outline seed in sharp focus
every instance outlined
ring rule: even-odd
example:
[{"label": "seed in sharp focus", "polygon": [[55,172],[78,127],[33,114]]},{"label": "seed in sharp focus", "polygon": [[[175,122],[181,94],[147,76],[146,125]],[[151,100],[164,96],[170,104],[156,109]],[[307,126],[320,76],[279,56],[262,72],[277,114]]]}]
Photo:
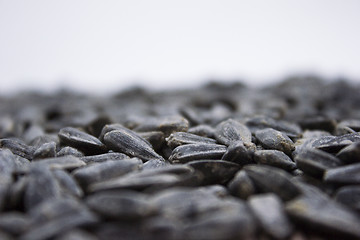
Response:
[{"label": "seed in sharp focus", "polygon": [[311,176],[318,178],[322,178],[325,171],[328,169],[334,168],[343,165],[341,161],[339,159],[332,155],[326,152],[316,149],[312,148],[308,148],[301,151],[301,152],[296,155],[295,159],[297,167],[305,173]]},{"label": "seed in sharp focus", "polygon": [[284,153],[280,151],[276,150],[259,150],[254,153],[254,158],[255,162],[262,164],[268,165],[280,168],[289,171],[293,170],[297,167],[296,166],[295,162],[292,161],[290,157],[289,157]]},{"label": "seed in sharp focus", "polygon": [[164,160],[161,156],[155,152],[151,145],[150,147],[148,142],[139,136],[134,132],[130,130],[115,130],[109,132],[105,134],[104,139],[105,144],[112,150],[122,152],[128,155],[139,158],[146,161],[153,159],[157,159]]},{"label": "seed in sharp focus", "polygon": [[65,127],[60,130],[58,134],[61,143],[75,148],[86,153],[91,154],[102,153],[104,152],[106,148],[105,146],[100,140],[93,136],[77,129],[75,128],[69,127]]},{"label": "seed in sharp focus", "polygon": [[331,136],[323,137],[316,139],[312,141],[312,147],[317,148],[324,151],[332,153],[336,153],[338,152],[345,147],[351,144],[356,142],[360,142],[360,134],[358,133],[350,133],[352,134],[347,134],[340,136]]},{"label": "seed in sharp focus", "polygon": [[233,162],[243,166],[247,164],[253,163],[253,150],[249,149],[247,149],[244,145],[242,141],[238,141],[233,143],[229,146],[224,154],[221,159],[222,160]]},{"label": "seed in sharp focus", "polygon": [[267,149],[272,149],[281,151],[290,156],[292,152],[295,148],[294,144],[290,138],[282,132],[275,130],[271,128],[266,128],[266,129],[255,131],[255,136],[262,146]]},{"label": "seed in sharp focus", "polygon": [[197,135],[185,132],[174,132],[176,133],[172,133],[166,140],[169,147],[173,148],[177,147],[181,145],[188,144],[202,143],[207,144],[215,144],[216,142],[216,140],[209,138],[198,136]]},{"label": "seed in sharp focus", "polygon": [[277,168],[265,165],[247,165],[243,168],[247,174],[253,182],[257,190],[264,192],[272,192],[278,195],[282,200],[287,201],[293,199],[301,193],[299,188],[292,182],[292,176],[284,170]]},{"label": "seed in sharp focus", "polygon": [[255,215],[257,220],[260,222],[261,226],[265,231],[267,233],[275,239],[285,239],[291,235],[293,228],[289,220],[286,215],[282,201],[274,194],[265,194],[257,195],[250,197],[248,202],[250,207],[252,211]]},{"label": "seed in sharp focus", "polygon": [[249,129],[244,125],[239,122],[232,119],[228,119],[228,120],[222,122],[217,125],[215,135],[217,141],[228,146],[235,142],[240,141],[242,141],[246,146],[248,145],[252,145],[251,141],[252,139],[251,133]]},{"label": "seed in sharp focus", "polygon": [[183,145],[179,146],[173,150],[171,155],[168,159],[173,163],[185,163],[191,161],[205,159],[221,159],[222,155],[226,152],[226,146],[222,145],[214,144],[185,144],[187,145]]}]

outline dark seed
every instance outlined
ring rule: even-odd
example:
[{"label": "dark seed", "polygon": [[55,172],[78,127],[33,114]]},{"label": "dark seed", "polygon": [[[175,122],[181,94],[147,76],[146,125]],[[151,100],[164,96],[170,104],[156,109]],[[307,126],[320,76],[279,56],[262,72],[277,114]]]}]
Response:
[{"label": "dark seed", "polygon": [[60,151],[58,151],[56,155],[58,156],[56,157],[66,156],[73,155],[71,156],[79,157],[83,157],[84,155],[83,153],[75,148],[67,146],[62,148],[61,147]]},{"label": "dark seed", "polygon": [[208,125],[204,125],[199,125],[192,127],[188,129],[188,133],[189,133],[204,137],[213,138],[215,137],[215,129]]},{"label": "dark seed", "polygon": [[233,177],[240,167],[239,165],[234,163],[220,160],[200,160],[196,161],[192,161],[187,164],[193,168],[200,174],[201,174],[202,182],[203,185],[215,184],[216,183],[223,184]]},{"label": "dark seed", "polygon": [[66,128],[61,129],[58,134],[61,143],[75,148],[79,150],[89,154],[100,153],[104,152],[106,148],[105,146],[100,140],[93,136],[77,129],[75,128],[70,127],[66,127]]},{"label": "dark seed", "polygon": [[171,155],[169,158],[170,161],[174,163],[184,163],[197,160],[204,159],[221,159],[222,155],[226,152],[226,148],[224,145],[212,144],[185,144],[187,145],[182,145],[178,147],[173,150]]},{"label": "dark seed", "polygon": [[293,170],[296,168],[296,164],[284,153],[280,151],[276,150],[259,150],[254,153],[254,158],[255,162],[262,164],[268,165],[284,169],[284,170],[289,171]]},{"label": "dark seed", "polygon": [[57,169],[53,171],[53,174],[57,180],[61,187],[61,190],[66,194],[64,195],[69,194],[76,197],[81,198],[84,194],[82,190],[78,185],[74,179],[72,178],[70,174],[63,170],[62,170]]},{"label": "dark seed", "polygon": [[265,165],[248,165],[243,168],[247,174],[253,182],[256,188],[257,189],[262,192],[271,192],[277,194],[282,200],[287,201],[292,199],[301,193],[299,188],[293,183],[291,179],[291,175],[285,171],[277,168]]},{"label": "dark seed", "polygon": [[25,208],[28,210],[33,209],[37,205],[46,200],[56,198],[61,196],[61,190],[58,181],[54,177],[51,171],[47,167],[38,165],[38,166],[31,168],[27,185],[25,192],[24,199]]},{"label": "dark seed", "polygon": [[354,209],[360,212],[360,186],[345,186],[343,187],[342,187],[335,193],[334,198],[336,201],[346,206]]},{"label": "dark seed", "polygon": [[343,148],[355,142],[360,142],[360,134],[358,133],[354,133],[350,134],[346,134],[341,136],[329,136],[320,138],[313,141],[312,142],[312,147],[320,149],[324,151],[332,153],[336,153],[340,151]]},{"label": "dark seed", "polygon": [[54,142],[48,142],[50,143],[45,143],[42,145],[34,152],[33,159],[39,159],[55,157],[56,155],[56,143]]},{"label": "dark seed", "polygon": [[311,176],[318,178],[322,178],[325,171],[328,169],[334,168],[343,165],[339,159],[328,153],[317,149],[309,148],[304,150],[302,150],[297,156],[296,154],[295,160],[298,168],[302,170],[305,173]]},{"label": "dark seed", "polygon": [[148,119],[146,122],[142,123],[135,128],[134,131],[143,132],[155,131],[159,131],[163,132],[165,136],[169,136],[171,133],[176,132],[185,132],[188,130],[189,124],[188,120],[182,117],[178,116],[161,118]]},{"label": "dark seed", "polygon": [[228,183],[228,188],[231,194],[242,199],[246,199],[250,196],[254,194],[255,194],[256,190],[254,185],[252,181],[244,170],[239,170],[236,174],[234,178]]},{"label": "dark seed", "polygon": [[341,167],[333,168],[326,171],[323,178],[325,182],[329,183],[344,184],[344,185],[349,184],[360,184],[360,173],[359,175],[360,169],[360,163],[356,163],[358,164],[353,164]]},{"label": "dark seed", "polygon": [[344,148],[336,155],[343,163],[347,164],[356,163],[360,162],[360,142],[356,142]]},{"label": "dark seed", "polygon": [[288,155],[291,155],[292,151],[296,149],[295,148],[294,144],[290,138],[288,136],[281,132],[270,128],[266,128],[266,129],[255,131],[255,135],[257,139],[264,148],[268,149],[272,149],[281,151]]},{"label": "dark seed", "polygon": [[331,119],[323,117],[320,116],[320,117],[307,118],[300,121],[299,122],[300,126],[304,129],[318,130],[322,130],[330,132],[333,132],[335,129],[336,125],[336,121],[333,119]]},{"label": "dark seed", "polygon": [[62,234],[54,240],[98,240],[98,238],[94,235],[90,233],[80,229],[78,229],[74,228],[76,229],[71,229],[71,230],[66,232]]},{"label": "dark seed", "polygon": [[164,160],[160,155],[156,153],[150,144],[134,132],[130,130],[115,130],[105,134],[104,139],[105,144],[112,150],[122,152],[130,156],[137,157],[145,161],[152,160],[150,159],[155,159]]},{"label": "dark seed", "polygon": [[67,156],[57,157],[53,158],[49,158],[37,160],[36,162],[33,162],[33,165],[41,165],[46,166],[52,169],[66,169],[70,170],[73,169],[86,165],[85,162],[84,162],[78,158],[71,155],[69,155]]},{"label": "dark seed", "polygon": [[160,150],[165,142],[165,136],[163,132],[159,131],[154,131],[150,132],[141,132],[137,134],[151,144],[155,151]]},{"label": "dark seed", "polygon": [[293,228],[291,224],[286,215],[282,201],[274,194],[265,194],[261,195],[257,195],[250,197],[249,201],[249,205],[254,214],[255,214],[256,218],[260,223],[265,232],[275,239],[286,239],[291,235]]},{"label": "dark seed", "polygon": [[140,219],[144,218],[150,215],[154,212],[154,209],[147,199],[145,195],[137,192],[122,190],[124,191],[111,191],[96,193],[88,197],[86,200],[87,205],[93,210],[102,216],[106,218],[115,219],[120,219],[128,221]]},{"label": "dark seed", "polygon": [[322,233],[332,238],[341,238],[346,236],[357,239],[360,238],[360,224],[359,217],[348,209],[335,202],[328,199],[305,196],[303,195],[291,201],[286,204],[286,211],[290,216],[290,218],[297,222],[314,231]]},{"label": "dark seed", "polygon": [[253,163],[253,154],[254,154],[253,150],[249,149],[247,149],[241,141],[239,141],[233,143],[229,146],[224,154],[221,159],[224,160],[236,163],[242,166],[246,165],[247,164]]},{"label": "dark seed", "polygon": [[241,141],[245,144],[244,145],[248,146],[252,145],[251,141],[252,139],[250,130],[244,125],[239,122],[232,119],[231,119],[224,121],[217,125],[216,129],[215,136],[218,142],[222,143],[228,146],[235,142]]},{"label": "dark seed", "polygon": [[12,153],[21,157],[31,160],[33,155],[34,149],[33,147],[27,145],[23,142],[19,140],[15,139],[0,139],[0,147],[9,149]]},{"label": "dark seed", "polygon": [[126,159],[119,161],[112,161],[112,160],[104,162],[99,163],[95,163],[85,167],[77,169],[72,173],[75,179],[82,185],[85,190],[88,186],[93,183],[100,182],[124,175],[124,174],[141,169],[142,165],[142,160],[134,158],[132,159]]},{"label": "dark seed", "polygon": [[5,231],[13,235],[17,236],[23,233],[29,229],[30,225],[30,220],[27,215],[20,213],[22,212],[10,212],[6,213],[2,213],[0,217],[0,229]]},{"label": "dark seed", "polygon": [[113,161],[120,160],[128,159],[131,158],[122,153],[112,152],[111,153],[107,153],[98,155],[94,155],[90,156],[80,157],[80,160],[84,161],[87,164],[97,163],[104,162],[110,160],[115,160]]},{"label": "dark seed", "polygon": [[175,132],[177,133],[172,133],[167,139],[166,137],[167,144],[172,148],[178,147],[178,146],[186,144],[194,144],[198,143],[198,144],[202,143],[207,144],[215,144],[216,142],[216,140],[209,138],[198,136],[190,133],[182,132]]}]

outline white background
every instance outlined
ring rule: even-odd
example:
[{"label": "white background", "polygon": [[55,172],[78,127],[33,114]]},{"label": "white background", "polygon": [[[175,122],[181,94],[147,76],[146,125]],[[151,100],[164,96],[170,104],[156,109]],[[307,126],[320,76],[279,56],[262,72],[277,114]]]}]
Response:
[{"label": "white background", "polygon": [[345,76],[355,81],[360,80],[360,0],[266,0],[262,1],[220,0],[130,0],[126,1],[114,0],[0,0],[0,93],[7,93],[22,89],[38,89],[50,91],[63,87],[97,93],[104,93],[137,84],[155,89],[197,86],[210,78],[227,80],[242,79],[248,84],[255,85],[276,80],[293,73],[315,73],[330,78]]}]

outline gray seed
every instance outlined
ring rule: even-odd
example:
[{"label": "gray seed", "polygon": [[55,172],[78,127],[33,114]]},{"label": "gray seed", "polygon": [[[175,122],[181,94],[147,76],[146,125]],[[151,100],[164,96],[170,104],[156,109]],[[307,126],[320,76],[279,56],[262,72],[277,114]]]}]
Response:
[{"label": "gray seed", "polygon": [[319,130],[323,130],[325,131],[332,132],[335,130],[336,124],[337,126],[336,120],[320,116],[318,117],[308,118],[304,119],[299,122],[300,126],[304,129]]},{"label": "gray seed", "polygon": [[37,149],[41,146],[46,143],[55,142],[58,146],[59,142],[59,139],[57,135],[58,134],[45,134],[40,136],[39,136],[32,140],[29,145],[32,146],[36,149]]},{"label": "gray seed", "polygon": [[37,205],[46,200],[50,199],[54,199],[61,196],[61,190],[58,182],[54,177],[51,172],[48,168],[44,166],[39,165],[31,168],[30,171],[28,180],[24,195],[24,201],[25,209],[29,210],[34,208]]},{"label": "gray seed", "polygon": [[137,192],[131,191],[111,191],[96,193],[90,196],[86,200],[87,204],[91,209],[105,218],[125,220],[130,221],[144,218],[154,213],[154,208],[148,201],[146,195]]},{"label": "gray seed", "polygon": [[204,137],[213,138],[215,137],[215,129],[208,125],[202,124],[203,125],[198,125],[190,128],[188,129],[188,133],[189,133]]},{"label": "gray seed", "polygon": [[55,240],[98,240],[98,238],[94,235],[90,233],[80,229],[78,229],[74,228],[76,229],[71,229],[71,230],[66,232],[66,233],[60,235],[59,237],[55,238]]},{"label": "gray seed", "polygon": [[360,212],[360,186],[345,186],[343,187],[342,187],[335,193],[334,198],[336,201],[346,206],[354,209]]},{"label": "gray seed", "polygon": [[291,155],[292,151],[296,149],[295,148],[294,144],[290,138],[288,136],[281,132],[270,128],[266,128],[266,129],[256,131],[255,134],[256,138],[265,149],[272,149],[281,151],[288,155]]},{"label": "gray seed", "polygon": [[226,152],[226,148],[224,145],[212,144],[187,144],[178,147],[173,150],[171,155],[168,159],[173,163],[184,163],[201,159],[221,159],[222,155]]},{"label": "gray seed", "polygon": [[165,136],[169,136],[171,133],[176,132],[185,132],[189,129],[189,124],[188,120],[182,117],[178,116],[172,116],[174,117],[156,118],[152,119],[148,119],[144,122],[137,126],[134,130],[134,131],[143,132],[155,131],[159,131],[163,132]]},{"label": "gray seed", "polygon": [[19,212],[12,211],[7,213],[2,213],[0,217],[0,229],[5,231],[6,232],[11,234],[17,236],[23,233],[29,229],[30,225],[30,219],[26,215]]},{"label": "gray seed", "polygon": [[143,164],[143,170],[154,169],[165,167],[170,165],[171,164],[167,161],[164,161],[156,159],[151,159],[153,160],[150,160]]},{"label": "gray seed", "polygon": [[295,220],[308,228],[321,233],[326,233],[328,237],[342,238],[346,236],[352,238],[360,239],[360,222],[359,217],[348,209],[333,201],[325,198],[311,197],[302,195],[286,204],[286,212],[289,214],[290,218]]},{"label": "gray seed", "polygon": [[111,160],[104,162],[91,164],[91,165],[81,168],[75,170],[72,174],[74,177],[84,189],[88,189],[86,188],[93,183],[105,181],[110,179],[124,175],[130,172],[140,170],[142,166],[142,160],[135,158],[131,159],[126,159],[119,161],[115,161]]},{"label": "gray seed", "polygon": [[352,143],[352,144],[344,148],[336,155],[343,163],[347,164],[356,163],[360,162],[360,142],[355,142],[357,143]]},{"label": "gray seed", "polygon": [[137,134],[144,139],[151,144],[151,145],[156,151],[161,149],[165,142],[165,136],[163,132],[159,131],[154,131],[150,132],[141,132]]},{"label": "gray seed", "polygon": [[50,168],[51,169],[64,169],[71,170],[86,165],[85,162],[84,162],[78,158],[71,155],[67,155],[69,156],[65,156],[52,158],[41,159],[36,161],[32,163],[34,167],[35,166],[39,166],[42,165]]},{"label": "gray seed", "polygon": [[83,197],[84,194],[82,190],[78,185],[74,179],[72,178],[70,174],[63,170],[62,170],[57,169],[53,171],[53,174],[59,183],[63,192],[64,192],[65,196],[68,194],[69,194],[72,196],[79,198]]},{"label": "gray seed", "polygon": [[276,195],[272,194],[265,194],[261,195],[251,196],[249,200],[249,205],[252,211],[255,215],[261,226],[265,232],[275,239],[284,239],[288,238],[291,234],[293,230],[293,228],[285,213],[284,207],[282,202]]},{"label": "gray seed", "polygon": [[76,227],[84,226],[93,224],[97,222],[98,220],[95,215],[79,204],[75,201],[70,199],[56,199],[47,201],[40,205],[35,209],[31,212],[33,225],[29,231],[22,235],[19,239],[24,240],[43,240],[51,238]]},{"label": "gray seed", "polygon": [[175,132],[177,133],[172,133],[167,139],[166,137],[166,141],[169,147],[174,148],[175,148],[181,145],[188,144],[202,143],[207,144],[215,144],[216,142],[216,140],[209,138],[198,136],[194,134],[183,132]]},{"label": "gray seed", "polygon": [[352,134],[347,134],[340,136],[329,136],[316,139],[312,141],[312,147],[320,149],[324,151],[332,153],[336,153],[340,151],[343,148],[355,142],[360,142],[360,134],[358,133],[350,133]]},{"label": "gray seed", "polygon": [[264,116],[259,116],[261,117],[256,117],[248,119],[245,124],[250,129],[252,133],[254,133],[258,130],[264,129],[267,128],[272,128],[276,130],[280,131],[286,134],[288,137],[293,138],[300,136],[301,132],[301,128],[296,124],[284,121],[278,120],[276,120],[272,118]]},{"label": "gray seed", "polygon": [[104,152],[106,148],[105,146],[100,140],[93,136],[77,129],[75,128],[70,127],[66,127],[61,129],[58,134],[61,143],[75,148],[86,153],[91,154],[102,153]]},{"label": "gray seed", "polygon": [[67,146],[62,148],[57,152],[56,156],[58,157],[65,156],[69,156],[69,155],[77,157],[82,157],[85,155],[82,152],[77,149],[72,147]]},{"label": "gray seed", "polygon": [[56,143],[54,142],[48,142],[50,143],[45,143],[35,150],[33,157],[34,160],[39,159],[55,157],[56,155]]},{"label": "gray seed", "polygon": [[244,125],[239,122],[232,119],[228,119],[228,120],[222,122],[217,125],[215,135],[217,141],[228,146],[235,142],[241,141],[243,142],[245,146],[250,146],[252,145],[251,141],[252,139],[250,130]]},{"label": "gray seed", "polygon": [[145,161],[152,160],[150,159],[155,159],[164,160],[161,156],[155,152],[153,148],[142,138],[134,132],[130,130],[115,130],[105,134],[104,139],[105,144],[112,150],[122,152],[128,155],[139,158]]},{"label": "gray seed", "polygon": [[200,160],[196,161],[192,161],[187,164],[196,170],[198,174],[200,174],[202,181],[201,183],[204,185],[215,184],[217,183],[222,184],[226,183],[228,180],[232,178],[239,169],[240,167],[239,165],[234,163],[220,160]]},{"label": "gray seed", "polygon": [[231,194],[242,199],[246,199],[250,196],[254,194],[255,194],[256,190],[254,185],[252,181],[244,170],[239,170],[236,174],[234,178],[228,183],[228,188]]},{"label": "gray seed", "polygon": [[296,168],[296,164],[284,153],[280,151],[276,150],[259,150],[254,153],[254,158],[255,162],[262,164],[268,165],[280,168],[285,170],[288,171],[294,170]]},{"label": "gray seed", "polygon": [[23,141],[16,139],[0,139],[0,147],[9,149],[13,154],[20,156],[29,160],[31,160],[33,155],[34,149],[33,147],[26,145]]},{"label": "gray seed", "polygon": [[80,229],[78,229],[74,228],[76,229],[71,229],[71,230],[64,233],[59,236],[60,237],[55,238],[55,240],[98,240],[98,238],[94,235],[90,233]]},{"label": "gray seed", "polygon": [[322,178],[325,171],[328,169],[334,168],[342,165],[342,163],[339,159],[328,153],[317,149],[308,148],[303,150],[298,154],[296,155],[295,160],[298,168],[302,170],[305,173],[311,176],[318,178]]},{"label": "gray seed", "polygon": [[26,143],[30,143],[31,142],[36,138],[40,136],[44,135],[44,131],[42,127],[38,125],[32,125],[27,129],[26,130],[23,135],[23,138]]},{"label": "gray seed", "polygon": [[359,175],[360,169],[360,163],[356,163],[358,164],[353,164],[341,167],[333,168],[326,171],[323,178],[325,182],[329,183],[344,184],[359,184],[360,182],[360,173]]},{"label": "gray seed", "polygon": [[130,157],[122,153],[112,152],[110,153],[108,153],[97,155],[88,156],[80,157],[80,160],[84,161],[86,164],[99,163],[104,162],[110,160],[115,160],[113,161],[120,160],[130,159]]},{"label": "gray seed", "polygon": [[221,159],[222,160],[233,162],[243,166],[247,164],[253,163],[253,150],[249,149],[247,149],[241,141],[239,141],[233,143],[229,146],[224,154]]},{"label": "gray seed", "polygon": [[292,199],[300,194],[300,189],[293,183],[291,179],[291,175],[285,171],[277,168],[265,165],[248,165],[243,168],[247,174],[253,182],[256,188],[257,189],[262,192],[271,192],[277,194],[282,200],[287,201]]}]

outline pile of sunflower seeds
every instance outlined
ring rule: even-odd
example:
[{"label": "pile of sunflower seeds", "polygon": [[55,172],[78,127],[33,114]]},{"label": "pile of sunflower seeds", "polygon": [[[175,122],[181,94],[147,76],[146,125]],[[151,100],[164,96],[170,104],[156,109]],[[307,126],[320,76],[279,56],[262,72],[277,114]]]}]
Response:
[{"label": "pile of sunflower seeds", "polygon": [[92,96],[65,91],[50,95],[35,93],[24,93],[11,97],[0,97],[0,239],[42,240],[49,239],[63,240],[128,239],[206,240],[259,239],[360,239],[360,88],[345,81],[326,82],[316,77],[295,77],[267,87],[253,89],[238,83],[230,84],[210,83],[198,89],[157,92],[150,92],[140,88],[135,88],[109,96]]}]

